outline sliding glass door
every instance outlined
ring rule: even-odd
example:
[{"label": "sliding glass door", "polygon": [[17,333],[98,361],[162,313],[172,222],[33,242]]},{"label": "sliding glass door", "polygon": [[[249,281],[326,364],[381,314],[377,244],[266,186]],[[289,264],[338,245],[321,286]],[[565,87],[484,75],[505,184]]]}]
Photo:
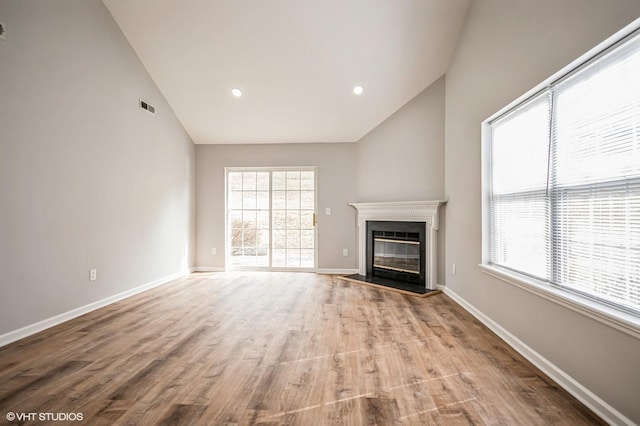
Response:
[{"label": "sliding glass door", "polygon": [[227,263],[231,269],[251,268],[266,269],[310,270],[315,268],[316,249],[315,238],[315,191],[316,173],[315,168],[246,168],[240,169],[228,168],[227,176]]}]

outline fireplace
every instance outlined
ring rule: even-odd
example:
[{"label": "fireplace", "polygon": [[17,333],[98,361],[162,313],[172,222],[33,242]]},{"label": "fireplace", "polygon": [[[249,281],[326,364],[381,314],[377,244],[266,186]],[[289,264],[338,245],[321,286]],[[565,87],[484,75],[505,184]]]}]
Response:
[{"label": "fireplace", "polygon": [[389,287],[402,291],[420,295],[433,294],[436,289],[437,242],[438,218],[439,208],[445,201],[413,201],[407,202],[350,203],[357,211],[358,235],[358,274],[351,276],[354,281]]},{"label": "fireplace", "polygon": [[366,276],[383,278],[425,287],[426,278],[425,259],[425,222],[372,221],[366,221],[366,256]]}]

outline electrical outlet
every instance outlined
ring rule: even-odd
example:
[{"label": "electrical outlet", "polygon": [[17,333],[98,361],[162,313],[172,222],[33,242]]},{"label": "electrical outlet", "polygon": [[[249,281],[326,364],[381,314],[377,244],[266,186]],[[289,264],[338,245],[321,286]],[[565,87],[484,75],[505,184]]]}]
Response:
[{"label": "electrical outlet", "polygon": [[343,249],[343,253],[342,253],[344,257],[347,257],[348,255],[348,250],[349,249],[345,248]]},{"label": "electrical outlet", "polygon": [[94,281],[97,280],[97,270],[95,269],[90,269],[90,281]]},{"label": "electrical outlet", "polygon": [[211,251],[212,255],[216,255],[217,254],[217,250],[216,248],[212,248]]}]

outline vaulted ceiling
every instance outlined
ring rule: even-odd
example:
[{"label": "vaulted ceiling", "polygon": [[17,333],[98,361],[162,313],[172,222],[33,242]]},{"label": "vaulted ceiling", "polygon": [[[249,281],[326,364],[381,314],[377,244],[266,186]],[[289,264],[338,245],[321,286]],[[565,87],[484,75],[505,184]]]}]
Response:
[{"label": "vaulted ceiling", "polygon": [[[194,141],[200,144],[231,143],[330,142],[355,142],[445,73],[465,16],[470,0],[103,0],[151,76]],[[364,90],[359,96],[353,93],[354,86],[362,86]],[[242,96],[236,97],[231,93],[234,88],[242,90]]]}]

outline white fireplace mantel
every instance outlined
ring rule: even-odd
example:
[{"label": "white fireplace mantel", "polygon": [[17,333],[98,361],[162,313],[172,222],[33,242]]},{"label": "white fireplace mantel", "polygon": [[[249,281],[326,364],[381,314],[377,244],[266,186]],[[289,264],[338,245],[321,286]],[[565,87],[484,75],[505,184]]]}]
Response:
[{"label": "white fireplace mantel", "polygon": [[386,202],[350,203],[357,211],[359,274],[366,275],[366,221],[373,221],[424,222],[426,227],[427,244],[426,275],[426,288],[435,289],[436,280],[437,250],[437,231],[439,227],[439,207],[446,202],[443,200],[430,201]]}]

